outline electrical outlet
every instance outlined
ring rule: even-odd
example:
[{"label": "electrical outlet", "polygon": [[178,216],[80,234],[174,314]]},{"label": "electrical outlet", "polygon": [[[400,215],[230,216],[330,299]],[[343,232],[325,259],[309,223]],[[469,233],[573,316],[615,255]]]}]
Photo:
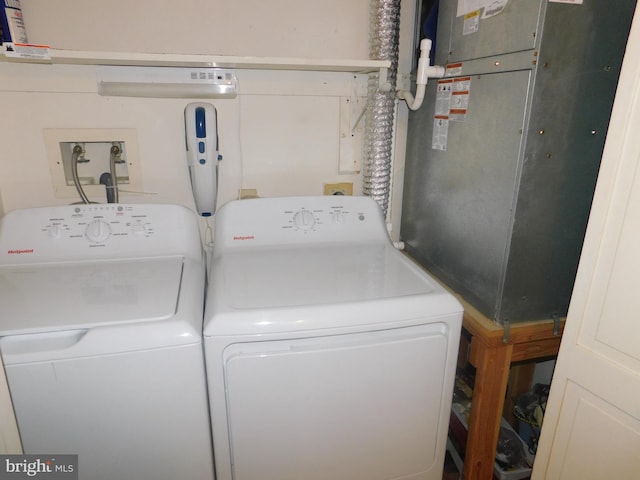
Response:
[{"label": "electrical outlet", "polygon": [[110,162],[112,149],[117,149],[115,160],[117,183],[125,188],[119,188],[120,192],[141,192],[142,188],[138,152],[136,129],[44,129],[44,135],[55,195],[59,198],[78,198],[79,194],[74,181],[74,166],[73,157],[77,156],[77,174],[78,180],[87,196],[94,201],[106,202],[106,186],[100,183],[100,177],[105,173],[110,172]]},{"label": "electrical outlet", "polygon": [[341,182],[343,183],[324,184],[324,195],[353,195],[353,183],[349,182]]},{"label": "electrical outlet", "polygon": [[240,199],[242,199],[259,198],[258,194],[257,189],[241,189],[240,192]]}]

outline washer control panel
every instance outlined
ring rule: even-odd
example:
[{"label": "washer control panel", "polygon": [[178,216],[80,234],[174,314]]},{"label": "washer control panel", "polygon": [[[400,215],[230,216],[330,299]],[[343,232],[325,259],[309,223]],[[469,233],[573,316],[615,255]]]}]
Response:
[{"label": "washer control panel", "polygon": [[65,259],[87,256],[107,256],[111,258],[152,255],[156,253],[162,255],[181,250],[181,244],[187,244],[189,248],[200,247],[199,231],[195,214],[184,207],[173,205],[142,204],[138,205],[112,204],[89,204],[16,210],[7,214],[0,222],[0,260],[5,256],[12,259],[40,258]]},{"label": "washer control panel", "polygon": [[43,219],[42,231],[47,233],[49,239],[62,241],[66,239],[84,239],[92,244],[104,244],[114,237],[134,235],[138,237],[151,237],[154,233],[154,223],[152,213],[147,209],[139,206],[109,205],[74,206],[61,215]]}]

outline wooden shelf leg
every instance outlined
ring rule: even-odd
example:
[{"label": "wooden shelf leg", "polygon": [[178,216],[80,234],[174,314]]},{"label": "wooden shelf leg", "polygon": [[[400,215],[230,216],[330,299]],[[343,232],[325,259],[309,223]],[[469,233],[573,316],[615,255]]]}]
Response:
[{"label": "wooden shelf leg", "polygon": [[505,399],[505,405],[503,409],[503,416],[506,420],[517,431],[517,421],[514,412],[514,404],[513,399],[518,397],[529,390],[532,386],[536,367],[536,363],[532,361],[527,363],[519,365],[512,365],[510,371]]},{"label": "wooden shelf leg", "polygon": [[471,362],[476,368],[476,372],[470,416],[463,475],[464,480],[491,480],[493,475],[493,468],[509,372],[513,347],[509,345],[486,346],[474,336],[472,340],[471,353]]}]

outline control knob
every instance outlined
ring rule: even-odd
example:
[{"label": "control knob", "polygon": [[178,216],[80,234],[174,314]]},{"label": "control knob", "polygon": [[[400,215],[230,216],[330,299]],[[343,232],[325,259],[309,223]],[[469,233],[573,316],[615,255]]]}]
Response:
[{"label": "control knob", "polygon": [[345,223],[346,219],[346,217],[344,213],[340,211],[337,211],[332,214],[332,219],[333,223],[337,224],[341,224]]},{"label": "control knob", "polygon": [[141,223],[135,223],[131,225],[131,229],[132,233],[139,236],[147,233],[147,229],[145,225]]},{"label": "control knob", "polygon": [[101,243],[105,241],[111,234],[111,230],[109,224],[101,220],[94,220],[88,224],[85,231],[85,235],[88,240],[94,243]]},{"label": "control knob", "polygon": [[47,231],[49,238],[54,239],[58,239],[62,237],[62,233],[63,229],[60,225],[52,225],[47,228]]},{"label": "control knob", "polygon": [[293,221],[294,226],[298,229],[305,231],[307,231],[313,228],[316,222],[315,218],[312,212],[305,210],[301,210],[294,214]]}]

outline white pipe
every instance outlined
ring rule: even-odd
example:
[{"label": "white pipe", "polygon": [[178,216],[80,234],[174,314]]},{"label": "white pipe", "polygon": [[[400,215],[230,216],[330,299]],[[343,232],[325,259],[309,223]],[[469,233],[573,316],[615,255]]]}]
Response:
[{"label": "white pipe", "polygon": [[409,90],[400,90],[397,95],[399,99],[405,100],[409,109],[416,110],[420,108],[423,102],[428,78],[441,78],[445,76],[445,68],[441,66],[429,66],[429,56],[432,44],[431,39],[425,38],[420,43],[420,48],[421,52],[418,61],[416,84],[416,92],[415,97]]}]

